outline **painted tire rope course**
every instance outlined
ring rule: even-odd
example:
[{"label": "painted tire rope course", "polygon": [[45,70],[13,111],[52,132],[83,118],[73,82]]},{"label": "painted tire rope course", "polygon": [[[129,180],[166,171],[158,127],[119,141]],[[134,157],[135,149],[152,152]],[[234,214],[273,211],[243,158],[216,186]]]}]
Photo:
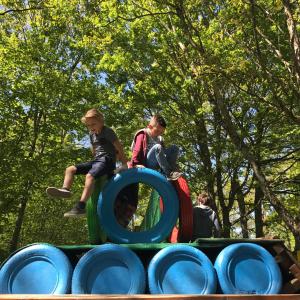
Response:
[{"label": "painted tire rope course", "polygon": [[247,243],[238,243],[226,247],[219,253],[214,264],[218,277],[220,288],[224,294],[277,294],[280,292],[282,284],[282,277],[281,272],[273,256],[265,249],[259,245]]},{"label": "painted tire rope course", "polygon": [[145,292],[145,285],[146,277],[144,268],[138,256],[131,250],[122,246],[111,244],[106,244],[97,247],[89,251],[82,256],[75,267],[72,280],[72,294],[141,294]]},{"label": "painted tire rope course", "polygon": [[[161,174],[154,170],[146,168],[132,168],[118,174],[109,181],[105,186],[99,198],[98,205],[98,214],[103,227],[110,240],[116,243],[155,243],[163,241],[168,236],[175,224],[178,217],[179,204],[178,197],[174,188],[170,182]],[[141,232],[131,232],[119,225],[114,214],[114,203],[119,191],[126,186],[133,183],[143,183],[152,186],[160,195],[163,199],[165,209],[164,210],[158,223],[151,229]]]},{"label": "painted tire rope course", "polygon": [[151,294],[212,294],[216,292],[217,282],[215,271],[211,262],[207,256],[201,251],[193,247],[186,245],[173,245],[160,250],[152,259],[148,267],[148,281],[149,289]]},{"label": "painted tire rope course", "polygon": [[48,244],[34,244],[20,250],[13,255],[5,262],[0,270],[0,294],[65,294],[70,292],[72,273],[73,270],[68,258],[60,249]]}]

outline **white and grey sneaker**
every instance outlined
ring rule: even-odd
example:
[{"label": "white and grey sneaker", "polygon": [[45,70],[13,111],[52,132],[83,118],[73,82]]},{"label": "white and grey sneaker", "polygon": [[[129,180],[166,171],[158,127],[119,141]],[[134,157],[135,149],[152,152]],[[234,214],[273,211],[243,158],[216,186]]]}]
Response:
[{"label": "white and grey sneaker", "polygon": [[171,172],[167,177],[167,180],[171,181],[175,181],[179,179],[182,175],[182,173],[175,171]]},{"label": "white and grey sneaker", "polygon": [[69,189],[64,188],[48,187],[46,190],[46,192],[49,196],[59,198],[70,198],[72,195],[71,191],[67,190]]}]

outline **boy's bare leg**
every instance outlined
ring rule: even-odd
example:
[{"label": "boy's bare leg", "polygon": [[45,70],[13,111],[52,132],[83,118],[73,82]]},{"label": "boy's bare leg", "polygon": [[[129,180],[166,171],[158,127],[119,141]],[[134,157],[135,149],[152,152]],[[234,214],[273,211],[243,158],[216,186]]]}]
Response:
[{"label": "boy's bare leg", "polygon": [[63,187],[64,188],[69,189],[69,191],[72,185],[74,180],[74,176],[76,172],[76,170],[77,170],[75,166],[71,166],[67,168],[66,167],[64,180]]},{"label": "boy's bare leg", "polygon": [[72,209],[64,214],[65,217],[77,217],[84,216],[86,211],[85,210],[86,203],[89,197],[91,196],[94,186],[95,179],[94,178],[91,174],[88,173],[86,176],[84,189],[83,190],[80,200]]},{"label": "boy's bare leg", "polygon": [[84,189],[83,190],[80,200],[80,202],[82,202],[86,203],[86,202],[91,195],[94,187],[94,183],[95,181],[94,177],[90,174],[88,173],[86,176]]},{"label": "boy's bare leg", "polygon": [[70,191],[70,189],[72,185],[76,171],[77,170],[75,166],[71,166],[66,168],[65,173],[64,181],[63,186],[62,188],[50,187],[48,187],[46,191],[49,196],[55,197],[68,198],[72,196],[72,194]]}]

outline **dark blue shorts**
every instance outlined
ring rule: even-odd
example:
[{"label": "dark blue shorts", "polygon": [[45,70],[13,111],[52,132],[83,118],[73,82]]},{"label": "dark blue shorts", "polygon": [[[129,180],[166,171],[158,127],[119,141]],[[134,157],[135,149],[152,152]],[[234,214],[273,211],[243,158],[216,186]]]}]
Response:
[{"label": "dark blue shorts", "polygon": [[98,158],[95,160],[75,165],[76,169],[76,175],[80,174],[81,175],[91,174],[95,179],[100,177],[101,176],[106,175],[110,176],[112,175],[115,168],[115,164],[111,158],[107,156],[103,156],[105,157]]}]

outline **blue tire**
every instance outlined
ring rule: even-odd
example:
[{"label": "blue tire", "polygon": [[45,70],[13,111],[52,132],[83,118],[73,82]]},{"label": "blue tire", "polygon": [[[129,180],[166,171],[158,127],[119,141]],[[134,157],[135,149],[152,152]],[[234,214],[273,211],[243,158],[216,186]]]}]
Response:
[{"label": "blue tire", "polygon": [[215,262],[215,266],[221,290],[225,294],[277,294],[280,292],[282,284],[282,277],[281,272],[273,256],[269,252],[259,245],[247,243],[239,243],[228,246],[220,252]]},{"label": "blue tire", "polygon": [[70,292],[72,273],[72,267],[66,255],[62,251],[55,247],[47,244],[35,244],[22,249],[7,260],[0,270],[0,294],[65,294]]},{"label": "blue tire", "polygon": [[[178,217],[179,205],[178,197],[174,188],[163,175],[154,170],[146,168],[133,168],[122,172],[113,177],[105,187],[100,195],[98,203],[98,214],[102,225],[106,233],[111,240],[116,243],[155,243],[160,242],[166,238],[174,226]],[[114,201],[121,189],[130,184],[139,182],[144,183],[153,187],[159,193],[163,200],[164,210],[158,223],[152,228],[146,231],[138,232],[131,232],[121,226],[117,221],[114,214]]]},{"label": "blue tire", "polygon": [[138,256],[131,250],[122,246],[111,244],[106,244],[97,247],[87,252],[79,261],[74,270],[72,281],[72,294],[140,294],[145,292],[145,285],[146,277],[144,268]]},{"label": "blue tire", "polygon": [[193,247],[185,245],[173,245],[159,251],[152,259],[148,268],[148,279],[149,289],[151,294],[212,294],[216,292],[217,282],[215,271],[211,262],[203,252]]}]

